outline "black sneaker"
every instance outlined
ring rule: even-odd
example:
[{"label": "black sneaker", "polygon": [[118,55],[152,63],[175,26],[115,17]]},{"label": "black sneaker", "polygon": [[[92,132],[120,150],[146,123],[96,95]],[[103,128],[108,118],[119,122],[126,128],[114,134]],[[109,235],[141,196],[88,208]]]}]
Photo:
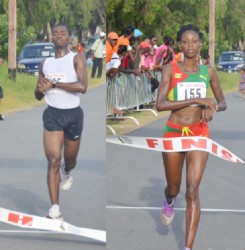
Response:
[{"label": "black sneaker", "polygon": [[0,120],[4,120],[4,116],[0,114]]}]

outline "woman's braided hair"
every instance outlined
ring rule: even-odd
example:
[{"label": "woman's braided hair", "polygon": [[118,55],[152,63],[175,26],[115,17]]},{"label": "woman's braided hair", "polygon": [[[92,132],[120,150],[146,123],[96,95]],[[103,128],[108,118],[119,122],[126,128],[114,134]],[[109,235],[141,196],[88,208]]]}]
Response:
[{"label": "woman's braided hair", "polygon": [[184,32],[189,31],[193,31],[197,33],[200,40],[202,40],[203,33],[199,30],[199,28],[191,24],[186,25],[182,26],[180,30],[177,33],[177,37],[176,39],[179,43],[181,40],[182,36]]}]

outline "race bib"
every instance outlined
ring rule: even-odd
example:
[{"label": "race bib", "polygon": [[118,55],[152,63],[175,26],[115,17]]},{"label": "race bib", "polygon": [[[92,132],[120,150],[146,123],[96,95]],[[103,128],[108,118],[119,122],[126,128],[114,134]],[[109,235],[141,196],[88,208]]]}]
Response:
[{"label": "race bib", "polygon": [[206,91],[207,91],[205,82],[181,82],[177,83],[177,99],[178,101],[195,98],[205,98],[206,96]]}]

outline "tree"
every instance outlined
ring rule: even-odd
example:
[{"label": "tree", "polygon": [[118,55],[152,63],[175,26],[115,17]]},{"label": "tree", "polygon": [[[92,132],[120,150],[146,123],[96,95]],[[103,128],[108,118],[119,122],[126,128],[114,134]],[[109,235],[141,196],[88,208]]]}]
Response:
[{"label": "tree", "polygon": [[[148,36],[153,34],[157,35],[159,41],[162,41],[163,36],[170,36],[175,38],[177,32],[181,26],[186,24],[191,23],[199,27],[204,35],[203,40],[202,53],[207,52],[208,50],[209,23],[208,0],[156,0],[152,1],[148,0],[107,0],[107,6],[106,10],[108,31],[114,31],[120,34],[122,29],[129,24],[135,25],[135,26],[143,31],[144,35]],[[215,17],[216,21],[215,46],[216,59],[222,51],[240,47],[242,49],[245,45],[244,39],[245,25],[245,19],[243,18],[245,9],[245,0],[216,0],[216,10]]]}]

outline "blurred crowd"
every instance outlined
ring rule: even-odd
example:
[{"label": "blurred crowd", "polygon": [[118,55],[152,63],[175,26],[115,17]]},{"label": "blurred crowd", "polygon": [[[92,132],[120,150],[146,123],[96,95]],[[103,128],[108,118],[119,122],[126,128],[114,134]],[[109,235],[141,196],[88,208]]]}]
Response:
[{"label": "blurred crowd", "polygon": [[[125,28],[124,33],[120,36],[114,31],[109,32],[107,36],[106,45],[106,73],[107,77],[112,78],[120,74],[120,72],[128,74],[133,74],[137,76],[144,72],[148,74],[149,78],[153,78],[153,71],[161,71],[164,65],[171,63],[181,63],[183,60],[183,53],[179,51],[175,41],[172,37],[166,36],[163,37],[163,43],[161,44],[158,43],[158,39],[156,35],[152,35],[147,37],[143,35],[142,31],[130,25]],[[209,64],[209,56],[206,54],[202,60],[199,55],[196,60],[203,64]]]}]

